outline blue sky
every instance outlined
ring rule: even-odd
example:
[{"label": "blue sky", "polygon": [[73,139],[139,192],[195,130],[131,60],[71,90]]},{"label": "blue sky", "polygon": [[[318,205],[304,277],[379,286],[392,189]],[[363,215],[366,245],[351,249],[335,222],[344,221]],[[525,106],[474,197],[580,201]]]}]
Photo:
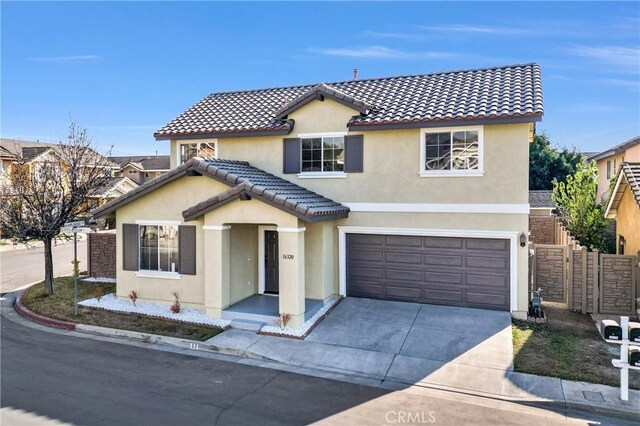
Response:
[{"label": "blue sky", "polygon": [[87,129],[101,147],[113,146],[116,155],[168,153],[168,142],[153,140],[153,132],[210,92],[351,79],[353,68],[359,68],[361,77],[413,74],[538,61],[542,68],[546,115],[537,130],[547,132],[554,143],[596,152],[640,133],[640,3],[539,3],[238,3],[186,2],[42,3],[1,2],[1,136],[48,141],[63,138],[70,115]]}]

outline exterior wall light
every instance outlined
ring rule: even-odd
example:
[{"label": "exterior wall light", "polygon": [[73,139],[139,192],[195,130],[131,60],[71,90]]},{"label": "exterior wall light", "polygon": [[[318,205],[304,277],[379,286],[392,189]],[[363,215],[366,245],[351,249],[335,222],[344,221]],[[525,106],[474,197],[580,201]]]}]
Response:
[{"label": "exterior wall light", "polygon": [[523,232],[522,231],[519,237],[520,245],[521,247],[525,247],[527,242],[527,238],[525,233]]}]

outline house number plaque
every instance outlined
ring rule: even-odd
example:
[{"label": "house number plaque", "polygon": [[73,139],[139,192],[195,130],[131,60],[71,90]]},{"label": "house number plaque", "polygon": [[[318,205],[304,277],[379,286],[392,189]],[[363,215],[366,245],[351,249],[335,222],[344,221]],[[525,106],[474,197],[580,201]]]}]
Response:
[{"label": "house number plaque", "polygon": [[294,255],[292,254],[283,254],[282,257],[284,259],[290,259],[288,260],[294,259]]}]

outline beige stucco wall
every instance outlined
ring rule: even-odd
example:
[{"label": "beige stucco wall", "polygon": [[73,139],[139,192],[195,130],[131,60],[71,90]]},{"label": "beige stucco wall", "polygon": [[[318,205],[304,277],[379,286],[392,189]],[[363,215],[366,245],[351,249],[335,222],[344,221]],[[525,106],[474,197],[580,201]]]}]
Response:
[{"label": "beige stucco wall", "polygon": [[619,203],[616,212],[616,247],[618,247],[619,240],[619,236],[623,235],[625,239],[625,245],[624,254],[629,255],[636,255],[640,250],[640,209],[628,186],[627,186]]},{"label": "beige stucco wall", "polygon": [[258,242],[257,225],[232,224],[230,231],[230,304],[235,303],[258,292]]},{"label": "beige stucco wall", "polygon": [[[344,179],[300,178],[294,174],[282,174],[283,136],[244,138],[225,138],[218,141],[219,158],[249,161],[253,165],[340,202],[353,203],[485,203],[528,204],[528,151],[529,123],[519,124],[484,126],[484,177],[420,177],[420,129],[356,132],[364,135],[364,173],[350,173]],[[307,104],[290,116],[295,119],[295,129],[288,137],[294,137],[302,133],[346,131],[346,123],[355,111],[329,100]],[[333,120],[325,117],[334,106],[339,112]]]},{"label": "beige stucco wall", "polygon": [[197,275],[182,275],[178,280],[158,278],[138,277],[135,271],[123,271],[122,266],[122,223],[134,223],[138,220],[161,221],[182,221],[181,212],[208,197],[227,189],[228,186],[206,177],[199,177],[182,177],[118,209],[116,215],[116,231],[119,238],[116,248],[117,272],[117,297],[127,298],[130,291],[137,290],[140,300],[145,300],[171,304],[173,299],[170,292],[178,291],[185,306],[203,308],[204,294],[203,272],[204,272],[203,246],[204,236],[202,227],[204,220],[200,220],[182,223],[196,226],[196,250],[197,256],[196,263]]}]

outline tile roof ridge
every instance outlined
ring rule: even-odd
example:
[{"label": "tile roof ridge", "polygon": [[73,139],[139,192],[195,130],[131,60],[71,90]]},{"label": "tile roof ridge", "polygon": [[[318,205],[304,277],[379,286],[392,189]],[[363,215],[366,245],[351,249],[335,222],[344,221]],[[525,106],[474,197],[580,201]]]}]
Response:
[{"label": "tile roof ridge", "polygon": [[[218,95],[249,93],[257,93],[285,89],[301,89],[305,88],[309,89],[322,84],[327,86],[333,89],[332,85],[370,81],[374,81],[395,79],[415,77],[421,77],[461,73],[485,71],[501,69],[520,68],[531,66],[539,67],[539,64],[535,62],[523,63],[465,69],[458,69],[425,73],[406,74],[387,76],[365,78],[354,80],[341,80],[329,82],[320,82],[283,86],[279,86],[258,88],[222,91],[217,92],[213,92],[204,97],[202,100]],[[200,102],[199,100],[196,104]]]}]

